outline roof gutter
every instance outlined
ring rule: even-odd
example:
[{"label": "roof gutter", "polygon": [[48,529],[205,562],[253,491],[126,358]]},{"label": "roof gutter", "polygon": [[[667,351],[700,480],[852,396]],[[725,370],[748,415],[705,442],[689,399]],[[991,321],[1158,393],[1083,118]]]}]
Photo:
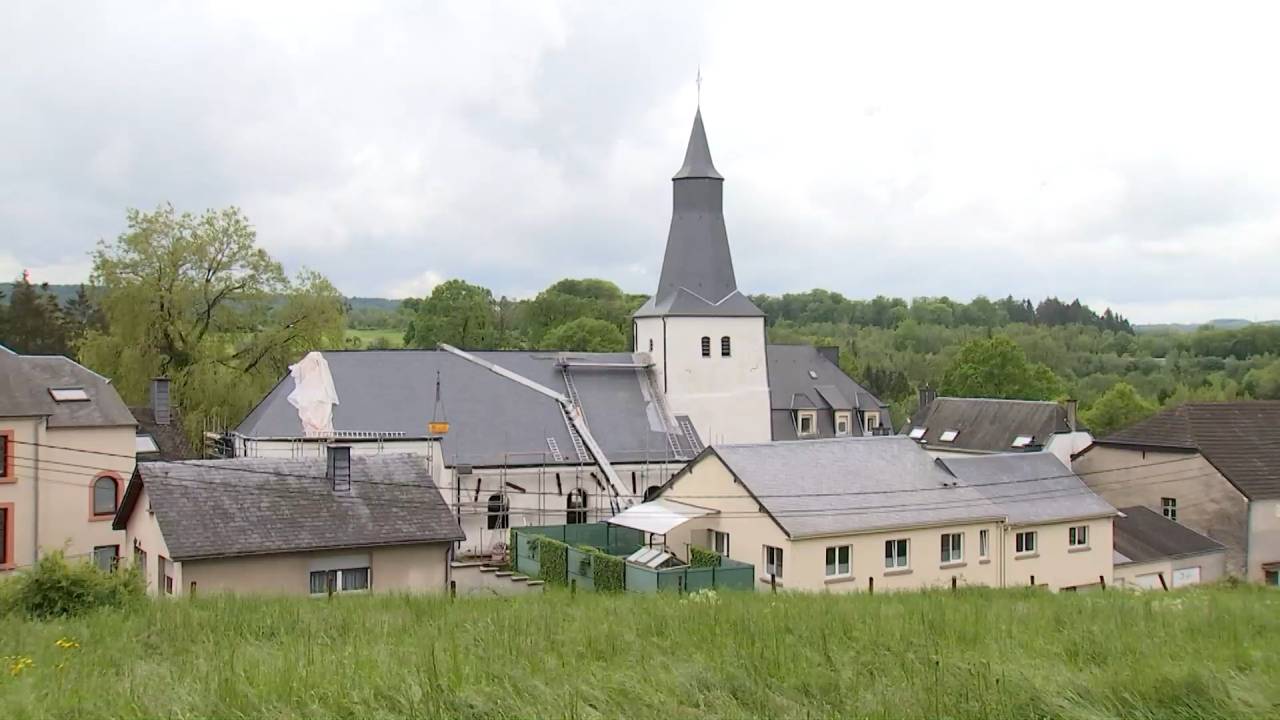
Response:
[{"label": "roof gutter", "polygon": [[631,505],[622,482],[601,448],[594,438],[574,403],[565,395],[512,371],[445,343],[439,343],[439,348],[556,401],[607,479],[611,495],[610,502],[615,513],[626,507]]}]

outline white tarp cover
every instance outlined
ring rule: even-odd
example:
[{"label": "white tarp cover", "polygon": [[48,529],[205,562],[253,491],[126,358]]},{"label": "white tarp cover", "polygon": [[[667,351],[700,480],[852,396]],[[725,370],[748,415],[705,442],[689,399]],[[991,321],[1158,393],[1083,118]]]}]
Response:
[{"label": "white tarp cover", "polygon": [[297,410],[305,436],[333,436],[332,409],[339,401],[327,361],[320,352],[312,351],[296,364],[290,366],[290,372],[296,387],[286,398]]},{"label": "white tarp cover", "polygon": [[686,504],[671,500],[660,498],[652,501],[633,506],[605,520],[611,524],[656,534],[666,534],[676,527],[692,519],[717,513],[718,511]]}]

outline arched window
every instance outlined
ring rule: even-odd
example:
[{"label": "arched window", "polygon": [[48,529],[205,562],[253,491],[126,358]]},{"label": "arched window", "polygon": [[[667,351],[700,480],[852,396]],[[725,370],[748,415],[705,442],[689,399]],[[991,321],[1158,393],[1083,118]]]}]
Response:
[{"label": "arched window", "polygon": [[659,486],[651,485],[645,491],[643,497],[643,502],[648,502],[656,498],[659,492]]},{"label": "arched window", "polygon": [[509,528],[509,501],[506,496],[499,494],[494,494],[488,497],[487,511],[488,509],[487,518],[488,529],[504,529]]},{"label": "arched window", "polygon": [[703,336],[701,339],[701,353],[702,357],[711,357],[711,341],[709,336]]},{"label": "arched window", "polygon": [[566,505],[567,505],[567,524],[585,524],[587,521],[587,505],[588,499],[586,491],[581,488],[574,488],[568,493]]},{"label": "arched window", "polygon": [[111,475],[103,474],[95,479],[92,486],[92,516],[113,516],[117,510],[118,488],[118,479]]},{"label": "arched window", "polygon": [[723,336],[720,340],[720,352],[722,357],[731,357],[731,341],[729,336]]}]

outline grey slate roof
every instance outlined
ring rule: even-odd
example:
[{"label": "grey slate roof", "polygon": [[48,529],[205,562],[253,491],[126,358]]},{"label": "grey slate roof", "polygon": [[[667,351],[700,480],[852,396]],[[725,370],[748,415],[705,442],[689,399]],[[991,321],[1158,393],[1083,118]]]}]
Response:
[{"label": "grey slate roof", "polygon": [[941,458],[939,462],[966,485],[975,488],[1003,510],[1011,524],[1033,524],[1114,515],[1115,509],[1095,493],[1051,452],[1029,452]]},{"label": "grey slate roof", "polygon": [[291,460],[267,458],[139,463],[112,526],[122,530],[144,487],[173,560],[179,560],[463,540],[463,534],[430,477],[423,457],[409,454],[353,455],[351,490],[335,493],[325,475],[325,459]]},{"label": "grey slate roof", "polygon": [[[578,462],[559,405],[554,400],[449,353],[427,350],[324,351],[340,402],[333,409],[334,429],[341,432],[402,432],[408,437],[424,437],[433,412],[436,372],[440,372],[444,409],[452,429],[442,440],[446,463],[482,466],[541,464],[548,449],[547,438],[553,438],[569,464]],[[599,369],[574,367],[570,370],[588,426],[612,463],[670,460],[673,453],[658,421],[658,411],[643,371],[632,369]],[[287,375],[240,424],[236,431],[249,438],[291,438],[303,436],[296,409],[286,400],[295,383]],[[554,352],[475,352],[480,357],[564,394],[567,388]],[[569,353],[569,357],[603,363],[633,363],[631,353]],[[680,437],[681,455],[691,458],[696,452]]]},{"label": "grey slate roof", "polygon": [[[36,415],[47,416],[48,427],[98,427],[135,425],[136,421],[114,387],[106,378],[63,356],[37,356],[19,355],[0,352],[0,415]],[[49,393],[50,388],[60,388],[83,387],[89,397],[89,401],[54,402]]]},{"label": "grey slate roof", "polygon": [[175,408],[171,409],[171,416],[169,425],[160,425],[155,422],[153,407],[134,407],[130,409],[138,424],[138,434],[149,434],[156,442],[159,452],[152,454],[139,454],[139,460],[147,459],[162,460],[186,460],[197,459],[201,456],[193,450],[187,438],[181,418],[181,413]]},{"label": "grey slate roof", "polygon": [[[766,347],[772,414],[772,438],[777,441],[798,439],[791,411],[798,409],[828,410],[818,416],[818,433],[824,437],[834,437],[833,419],[829,411],[850,409],[862,411],[879,411],[882,424],[891,430],[888,406],[847,375],[817,348],[809,345],[787,345],[771,344]],[[852,429],[856,433],[862,432],[859,426]]]},{"label": "grey slate roof", "polygon": [[[1069,432],[1065,409],[1055,402],[977,398],[937,397],[925,407],[918,409],[903,432],[909,432],[911,428],[925,427],[924,444],[937,449],[982,452],[1007,452],[1011,450],[1014,439],[1021,435],[1033,436],[1035,444],[1046,445],[1052,434]],[[941,443],[938,437],[947,430],[958,430],[958,435],[953,443]]]},{"label": "grey slate roof", "polygon": [[1242,402],[1190,403],[1163,411],[1130,427],[1096,441],[1097,445],[1140,448],[1151,447],[1199,451],[1230,482],[1251,499],[1280,498],[1280,401],[1240,401]]},{"label": "grey slate roof", "polygon": [[955,483],[955,479],[913,441],[900,436],[873,437],[713,446],[708,452],[717,455],[790,537],[861,532],[885,528],[1004,518],[1004,512],[976,489]]},{"label": "grey slate roof", "polygon": [[762,311],[738,291],[723,215],[723,179],[713,166],[700,111],[696,113],[683,166],[673,178],[673,213],[658,288],[652,297],[634,313],[635,317],[694,315],[763,317]]},{"label": "grey slate roof", "polygon": [[1116,559],[1117,564],[1129,562],[1143,562],[1225,551],[1225,546],[1144,506],[1120,507],[1121,516],[1113,522],[1114,549],[1121,557]]}]

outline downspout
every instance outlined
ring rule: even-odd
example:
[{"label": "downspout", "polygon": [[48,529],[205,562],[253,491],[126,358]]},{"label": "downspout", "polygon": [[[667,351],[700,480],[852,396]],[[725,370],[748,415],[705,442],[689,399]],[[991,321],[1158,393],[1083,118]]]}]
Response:
[{"label": "downspout", "polygon": [[48,421],[37,421],[34,430],[35,441],[33,449],[33,555],[33,563],[39,559],[40,536],[39,529],[40,510],[39,506],[40,488],[39,482],[40,468],[40,447],[42,443],[40,436],[40,423]]},{"label": "downspout", "polygon": [[[1250,560],[1252,540],[1252,510],[1253,504],[1251,498],[1246,498],[1246,526],[1244,576],[1246,581],[1251,581],[1251,565]],[[1265,582],[1265,573],[1263,578]]]}]

